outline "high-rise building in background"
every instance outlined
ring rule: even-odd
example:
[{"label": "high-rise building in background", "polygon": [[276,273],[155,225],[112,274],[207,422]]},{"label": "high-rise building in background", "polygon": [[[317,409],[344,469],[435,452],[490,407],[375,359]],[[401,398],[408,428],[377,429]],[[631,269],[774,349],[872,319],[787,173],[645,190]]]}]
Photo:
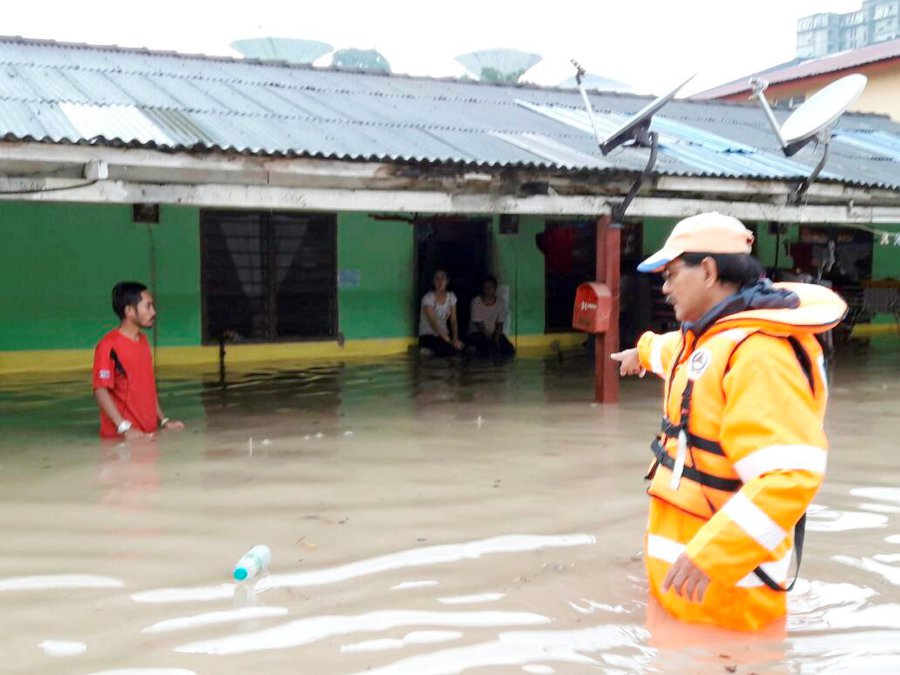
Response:
[{"label": "high-rise building in background", "polygon": [[900,37],[900,0],[863,0],[861,10],[842,14],[834,13],[819,13],[798,19],[796,57],[801,58],[816,58],[829,54],[858,48],[895,39]]}]

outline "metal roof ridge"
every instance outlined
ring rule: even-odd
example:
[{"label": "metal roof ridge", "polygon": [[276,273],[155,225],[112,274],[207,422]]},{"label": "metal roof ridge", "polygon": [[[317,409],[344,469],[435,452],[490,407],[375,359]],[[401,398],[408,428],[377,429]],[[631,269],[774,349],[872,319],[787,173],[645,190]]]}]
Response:
[{"label": "metal roof ridge", "polygon": [[[859,48],[830,53],[819,57],[806,59],[798,63],[789,62],[781,68],[777,66],[754,72],[743,78],[739,78],[697,93],[693,96],[722,96],[738,94],[752,89],[748,83],[751,77],[757,75],[764,75],[771,85],[824,75],[900,57],[900,38],[871,44]],[[895,42],[897,48],[893,52],[886,49]],[[803,73],[802,70],[812,68],[811,72]],[[824,66],[816,71],[814,66]],[[829,60],[835,63],[828,64]],[[855,54],[857,58],[851,58]]]},{"label": "metal roof ridge", "polygon": [[[487,105],[515,105],[509,100],[490,100],[469,96],[418,96],[406,93],[376,91],[343,87],[330,88],[321,86],[289,84],[266,79],[256,80],[234,77],[211,76],[129,69],[117,67],[87,67],[77,64],[48,65],[26,60],[0,60],[0,65],[27,66],[40,70],[63,71],[79,71],[105,74],[119,74],[133,76],[142,76],[153,75],[174,80],[197,82],[213,82],[229,85],[249,85],[270,86],[281,90],[364,95],[381,98],[389,98],[462,102],[475,102]],[[308,67],[307,72],[388,76],[400,79],[409,79],[452,84],[478,84],[492,87],[494,83],[479,83],[475,81],[421,77],[330,68]],[[560,91],[572,95],[572,90],[544,87],[533,85],[529,90],[547,92]],[[605,92],[606,95],[618,96],[624,92]],[[648,95],[633,95],[639,98],[652,98]],[[17,100],[9,96],[0,100]],[[243,63],[241,59],[236,59],[236,63]],[[268,62],[260,62],[266,65],[273,65]]]},{"label": "metal roof ridge", "polygon": [[[545,86],[532,83],[507,83],[487,82],[459,78],[416,75],[404,73],[383,72],[331,67],[320,67],[309,64],[300,64],[279,60],[275,60],[182,52],[171,50],[159,50],[146,47],[130,47],[118,45],[98,45],[87,43],[68,42],[49,39],[0,35],[0,43],[27,44],[46,47],[91,51],[120,52],[181,59],[255,65],[256,66],[273,66],[286,69],[297,69],[315,72],[331,72],[384,78],[403,79],[434,82],[460,83],[493,88],[516,89],[532,89],[542,91],[550,91],[557,90],[573,94],[573,90],[554,86]],[[21,62],[7,61],[3,63],[41,65],[25,61]]]},{"label": "metal roof ridge", "polygon": [[[157,50],[145,47],[129,47],[117,45],[99,45],[59,41],[47,39],[0,35],[0,43],[28,44],[53,48],[93,51],[120,52],[179,59],[274,67],[289,70],[296,69],[316,73],[333,73],[359,75],[367,77],[467,85],[494,89],[557,92],[577,96],[577,90],[554,85],[543,85],[527,82],[485,82],[480,80],[397,73],[315,66],[310,64],[297,64],[284,61],[182,52],[170,50]],[[610,96],[620,98],[653,99],[654,95],[629,92],[589,90],[592,95]],[[52,69],[80,69],[99,72],[121,72],[127,74],[147,74],[147,72],[121,69],[111,70],[68,65],[62,66],[53,66]],[[0,61],[5,64],[49,67],[30,61],[9,61]],[[182,79],[206,79],[212,81],[244,81],[218,78],[199,78],[186,76]]]},{"label": "metal roof ridge", "polygon": [[[80,106],[90,106],[96,108],[130,108],[142,112],[164,111],[181,113],[206,114],[227,118],[265,119],[319,123],[347,124],[366,127],[454,131],[468,133],[489,133],[493,132],[516,133],[501,129],[415,123],[401,123],[373,120],[362,120],[345,117],[320,117],[305,115],[287,115],[268,112],[259,114],[214,108],[180,108],[169,106],[153,106],[130,103],[106,103],[102,104],[64,99],[37,99],[13,97],[0,97],[0,101],[23,103],[40,103],[50,105],[64,103]],[[582,134],[573,133],[555,134],[553,138],[582,138]]]}]

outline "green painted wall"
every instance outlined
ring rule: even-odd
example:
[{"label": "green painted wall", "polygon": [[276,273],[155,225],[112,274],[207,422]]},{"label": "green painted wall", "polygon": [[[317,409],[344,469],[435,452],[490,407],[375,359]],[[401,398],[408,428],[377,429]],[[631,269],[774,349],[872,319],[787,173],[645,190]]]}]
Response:
[{"label": "green painted wall", "polygon": [[[105,205],[14,203],[0,203],[0,285],[4,289],[0,299],[0,350],[63,349],[90,348],[117,320],[110,306],[110,290],[117,281],[128,279],[140,280],[150,286],[150,242],[147,226],[131,222],[131,206]],[[157,253],[159,321],[157,327],[159,345],[199,345],[200,331],[199,217],[196,209],[161,207],[160,223],[152,226]]]},{"label": "green painted wall", "polygon": [[[338,249],[340,330],[347,339],[415,337],[416,327],[414,228],[407,222],[376,221],[362,213],[340,213],[338,217]],[[544,229],[544,219],[540,217],[521,217],[518,234],[498,234],[498,220],[495,216],[491,224],[492,271],[502,284],[510,285],[511,317],[510,334],[543,334],[545,321],[544,260],[535,243],[535,236]]]},{"label": "green painted wall", "polygon": [[413,313],[415,286],[414,247],[414,229],[411,224],[401,221],[376,221],[361,213],[339,213],[338,218],[338,255],[339,283],[338,298],[340,331],[349,339],[415,337]]},{"label": "green painted wall", "polygon": [[672,229],[677,221],[672,219],[647,218],[643,222],[643,251],[645,256],[648,256],[662,248]]},{"label": "green painted wall", "polygon": [[900,224],[892,225],[879,225],[878,230],[892,233],[889,245],[881,245],[880,238],[876,234],[873,253],[873,279],[895,279],[900,280],[900,246],[893,245],[893,233],[900,233]]},{"label": "green painted wall", "polygon": [[[5,291],[0,296],[0,350],[65,349],[90,349],[102,333],[117,322],[109,305],[109,292],[116,280],[137,279],[151,285],[151,240],[156,250],[156,294],[159,311],[157,327],[158,345],[200,345],[201,328],[199,209],[163,205],[159,224],[152,226],[152,237],[147,225],[132,223],[131,206],[0,202],[0,283]],[[406,222],[376,221],[362,213],[339,213],[338,218],[338,249],[340,330],[347,339],[415,337],[415,260],[413,227]],[[493,273],[511,289],[511,335],[542,334],[545,326],[544,258],[535,243],[535,236],[545,229],[543,216],[521,216],[517,234],[499,234],[499,217],[494,217],[490,226]],[[873,278],[900,278],[900,247],[874,244]],[[645,255],[659,249],[675,224],[674,219],[649,219],[644,222],[643,245]],[[775,263],[775,236],[769,234],[767,223],[758,223],[758,255],[767,267]],[[784,240],[796,240],[798,228],[791,225]],[[779,260],[783,268],[791,263],[782,251]],[[900,233],[900,224],[879,228]]]},{"label": "green painted wall", "polygon": [[494,272],[501,284],[507,284],[510,289],[510,325],[507,332],[510,336],[536,334],[543,334],[545,330],[545,279],[544,256],[537,247],[535,237],[545,228],[545,218],[540,216],[520,216],[518,234],[499,234],[499,217],[494,217],[491,227]]},{"label": "green painted wall", "polygon": [[[156,250],[156,295],[159,312],[157,327],[159,346],[200,345],[201,332],[199,209],[162,206],[160,223],[152,226],[152,241],[146,225],[132,223],[130,206],[22,203],[0,203],[0,231],[4,240],[0,252],[0,282],[5,290],[0,299],[0,350],[84,349],[93,347],[99,337],[117,322],[109,305],[109,291],[116,281],[132,278],[151,285],[151,241]],[[338,267],[341,281],[338,292],[340,330],[347,339],[410,337],[415,336],[415,262],[413,228],[406,222],[376,221],[360,213],[342,213],[338,215]],[[496,273],[511,289],[513,323],[510,333],[535,334],[544,332],[544,260],[533,239],[544,227],[543,217],[524,217],[517,235],[498,235],[495,219],[491,234]]]}]

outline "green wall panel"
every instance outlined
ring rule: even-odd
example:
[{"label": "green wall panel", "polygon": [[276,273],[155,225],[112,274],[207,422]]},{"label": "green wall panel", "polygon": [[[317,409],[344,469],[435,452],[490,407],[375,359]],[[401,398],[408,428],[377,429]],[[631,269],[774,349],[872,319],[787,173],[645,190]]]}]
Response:
[{"label": "green wall panel", "polygon": [[495,266],[494,272],[501,284],[507,284],[510,289],[510,325],[507,332],[510,336],[536,334],[543,334],[545,330],[545,276],[544,257],[536,244],[536,235],[544,231],[545,219],[540,216],[520,216],[518,234],[499,234],[497,217],[491,225]]},{"label": "green wall panel", "polygon": [[662,247],[672,230],[677,221],[672,219],[647,218],[643,222],[643,251],[645,256],[649,256],[657,251]]},{"label": "green wall panel", "polygon": [[413,317],[415,282],[413,225],[400,221],[376,221],[361,213],[339,213],[338,218],[338,266],[340,283],[338,293],[340,330],[347,339],[414,337]]},{"label": "green wall panel", "polygon": [[198,209],[169,206],[161,206],[160,224],[152,226],[157,255],[156,286],[159,317],[158,326],[160,345],[197,345],[201,343],[202,330],[199,213]]},{"label": "green wall panel", "polygon": [[[0,281],[4,289],[0,303],[0,350],[61,349],[90,348],[117,320],[110,307],[110,290],[117,281],[134,279],[151,285],[151,248],[147,225],[132,223],[129,205],[4,203],[0,205]],[[159,345],[185,345],[200,344],[200,294],[198,212],[194,209],[162,207],[160,224],[153,226],[157,255],[158,299],[160,315],[158,341]]]},{"label": "green wall panel", "polygon": [[[880,242],[880,237],[876,234],[873,249],[873,279],[900,279],[900,246],[893,245],[893,233],[889,245],[882,245]],[[900,225],[878,225],[879,231],[894,233],[900,233]]]},{"label": "green wall panel", "polygon": [[[643,239],[643,247],[644,255],[648,256],[659,250],[664,244],[675,225],[678,221],[674,219],[658,219],[652,218],[644,220]],[[744,223],[752,229],[755,224],[756,242],[756,256],[765,267],[773,267],[775,264],[778,239],[776,234],[770,234],[768,221]],[[790,256],[784,253],[784,241],[796,241],[799,235],[799,227],[795,225],[788,225],[786,234],[781,236],[780,241],[782,248],[777,257],[779,268],[789,269],[792,263]]]}]

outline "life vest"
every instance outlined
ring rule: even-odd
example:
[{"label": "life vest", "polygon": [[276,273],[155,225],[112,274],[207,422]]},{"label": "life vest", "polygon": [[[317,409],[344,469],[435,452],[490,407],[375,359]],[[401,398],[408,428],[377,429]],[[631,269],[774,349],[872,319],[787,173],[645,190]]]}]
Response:
[{"label": "life vest", "polygon": [[[666,609],[681,618],[738,628],[758,628],[786,611],[783,592],[795,540],[801,545],[802,536],[790,536],[823,479],[827,444],[822,427],[827,399],[824,359],[814,333],[832,327],[842,318],[847,306],[828,289],[783,284],[800,295],[801,305],[793,309],[759,309],[735,312],[712,320],[699,329],[664,335],[645,335],[639,345],[642,364],[666,380],[661,434],[653,440],[648,492],[653,499],[645,550],[652,589]],[[711,578],[710,601],[731,607],[700,606],[660,590],[665,571],[683,551]]]}]

